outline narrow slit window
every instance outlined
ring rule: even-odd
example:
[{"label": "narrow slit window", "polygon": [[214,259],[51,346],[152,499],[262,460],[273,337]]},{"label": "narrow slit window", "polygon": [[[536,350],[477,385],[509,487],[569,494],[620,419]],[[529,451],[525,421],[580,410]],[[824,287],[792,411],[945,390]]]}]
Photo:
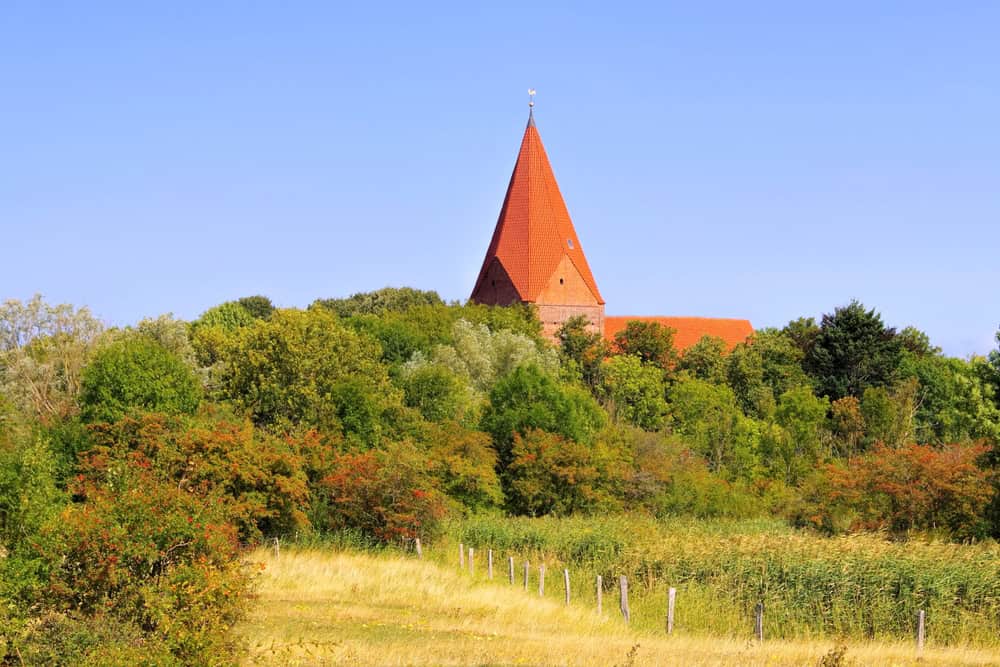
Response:
[{"label": "narrow slit window", "polygon": [[574,249],[574,244],[572,240],[573,239],[567,239],[567,243],[569,248],[572,249]]}]

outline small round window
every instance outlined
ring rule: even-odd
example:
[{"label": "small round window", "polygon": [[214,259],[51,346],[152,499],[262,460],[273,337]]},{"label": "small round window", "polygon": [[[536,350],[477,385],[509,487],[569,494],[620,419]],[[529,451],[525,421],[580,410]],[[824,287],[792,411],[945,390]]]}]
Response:
[{"label": "small round window", "polygon": [[572,249],[574,248],[574,244],[572,240],[573,239],[567,239],[567,243],[569,248]]}]

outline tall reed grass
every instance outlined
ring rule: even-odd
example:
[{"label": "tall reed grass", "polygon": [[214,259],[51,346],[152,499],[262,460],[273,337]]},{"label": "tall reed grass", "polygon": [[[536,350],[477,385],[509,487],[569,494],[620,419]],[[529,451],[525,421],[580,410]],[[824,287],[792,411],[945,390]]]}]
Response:
[{"label": "tall reed grass", "polygon": [[[641,517],[552,518],[532,519],[483,516],[452,523],[447,540],[435,549],[436,558],[457,560],[457,542],[474,547],[484,560],[488,548],[496,553],[498,579],[506,576],[506,556],[517,555],[519,583],[521,562],[546,563],[550,577],[546,592],[555,598],[562,595],[561,581],[554,574],[569,567],[576,599],[593,600],[595,575],[601,574],[610,592],[618,574],[630,577],[634,623],[651,627],[662,625],[668,586],[678,588],[678,628],[717,635],[746,636],[756,602],[764,602],[768,635],[783,638],[845,637],[870,640],[896,640],[912,637],[917,610],[926,610],[929,640],[941,644],[1000,645],[1000,547],[994,543],[974,545],[917,541],[894,543],[874,534],[828,538],[796,531],[781,523],[764,520],[750,522],[675,520],[660,522]],[[479,561],[478,576],[483,576],[485,560]]]}]

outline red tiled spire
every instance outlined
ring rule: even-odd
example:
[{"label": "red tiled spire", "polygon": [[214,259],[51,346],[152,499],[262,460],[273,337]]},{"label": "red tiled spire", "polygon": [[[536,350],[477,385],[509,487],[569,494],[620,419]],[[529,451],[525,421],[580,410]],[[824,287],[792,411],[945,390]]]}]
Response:
[{"label": "red tiled spire", "polygon": [[550,280],[564,256],[568,257],[599,304],[604,304],[565,205],[530,111],[528,122],[497,224],[471,298],[475,301],[491,264],[496,259],[504,268],[521,300],[525,302],[535,302]]}]

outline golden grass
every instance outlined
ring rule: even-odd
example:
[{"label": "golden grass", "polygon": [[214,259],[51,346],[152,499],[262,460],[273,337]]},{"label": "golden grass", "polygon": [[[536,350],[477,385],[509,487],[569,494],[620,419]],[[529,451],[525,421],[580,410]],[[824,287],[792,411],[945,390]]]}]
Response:
[{"label": "golden grass", "polygon": [[[263,564],[258,602],[251,616],[237,629],[250,648],[247,664],[268,665],[623,665],[817,665],[836,642],[752,641],[677,633],[669,638],[662,634],[630,630],[620,621],[615,596],[606,596],[604,618],[597,618],[594,608],[582,604],[567,606],[501,583],[488,583],[433,563],[392,554],[378,555],[310,550],[286,550],[277,557],[262,549],[251,556]],[[1000,652],[980,649],[928,646],[918,663],[913,644],[848,643],[845,665],[1000,665]]]}]

